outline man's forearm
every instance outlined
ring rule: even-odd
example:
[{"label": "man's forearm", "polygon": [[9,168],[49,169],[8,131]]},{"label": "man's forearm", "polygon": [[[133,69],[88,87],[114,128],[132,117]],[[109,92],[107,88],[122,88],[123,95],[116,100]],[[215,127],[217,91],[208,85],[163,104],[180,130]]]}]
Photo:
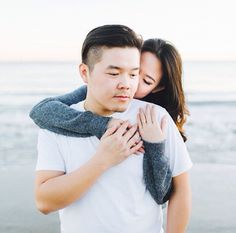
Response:
[{"label": "man's forearm", "polygon": [[100,161],[98,156],[93,156],[87,163],[78,169],[73,172],[67,174],[63,174],[50,178],[44,182],[41,182],[45,174],[47,177],[50,171],[37,171],[37,177],[41,177],[36,179],[36,201],[38,209],[45,214],[52,212],[65,207],[80,198],[96,181],[109,167],[101,161]]},{"label": "man's forearm", "polygon": [[189,174],[185,173],[181,175],[173,178],[173,192],[169,201],[168,205],[167,218],[167,222],[166,233],[184,233],[186,230],[188,222],[190,217],[191,207],[191,191],[188,179],[188,175]]}]

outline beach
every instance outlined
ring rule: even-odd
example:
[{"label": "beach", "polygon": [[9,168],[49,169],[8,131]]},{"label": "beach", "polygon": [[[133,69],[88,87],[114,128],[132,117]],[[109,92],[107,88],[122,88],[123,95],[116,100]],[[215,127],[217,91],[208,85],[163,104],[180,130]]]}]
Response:
[{"label": "beach", "polygon": [[[187,146],[189,153],[194,165],[190,172],[193,200],[191,219],[187,233],[236,233],[235,215],[236,211],[236,94],[236,63],[211,63],[190,62],[185,67],[185,83],[186,95],[190,112],[186,126],[186,131],[188,139]],[[34,172],[37,156],[37,137],[38,129],[29,117],[29,112],[33,105],[44,98],[57,95],[71,91],[82,84],[81,80],[76,71],[76,63],[22,63],[0,64],[0,175],[0,201],[1,205],[0,212],[0,232],[7,233],[40,233],[54,233],[59,232],[59,222],[57,212],[45,216],[36,209],[34,201]]]}]

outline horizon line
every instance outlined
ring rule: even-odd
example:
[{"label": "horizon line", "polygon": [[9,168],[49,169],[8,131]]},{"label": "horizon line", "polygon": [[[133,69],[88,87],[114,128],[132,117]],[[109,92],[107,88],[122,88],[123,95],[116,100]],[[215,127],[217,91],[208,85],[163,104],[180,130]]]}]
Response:
[{"label": "horizon line", "polygon": [[[56,60],[7,60],[9,61],[0,60],[0,64],[10,64],[30,63],[62,63],[66,64],[66,63],[70,64],[75,63],[79,64],[82,61],[76,60],[58,60],[54,59]],[[182,59],[183,62],[236,62],[236,59]]]}]

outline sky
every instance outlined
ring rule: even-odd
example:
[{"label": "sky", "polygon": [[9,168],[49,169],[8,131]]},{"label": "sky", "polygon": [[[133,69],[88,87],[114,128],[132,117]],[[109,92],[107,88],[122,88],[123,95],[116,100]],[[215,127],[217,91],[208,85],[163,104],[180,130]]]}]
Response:
[{"label": "sky", "polygon": [[226,0],[222,1],[214,0],[180,0],[176,1],[166,0],[119,0],[115,1],[109,0],[42,0],[38,1],[28,0],[0,0],[0,27],[1,31],[0,40],[0,62],[17,61],[76,61],[80,59],[80,53],[81,45],[87,33],[94,28],[106,24],[124,24],[130,27],[146,39],[155,37],[165,39],[172,42],[177,48],[181,54],[184,60],[236,60],[236,1],[232,0]]}]

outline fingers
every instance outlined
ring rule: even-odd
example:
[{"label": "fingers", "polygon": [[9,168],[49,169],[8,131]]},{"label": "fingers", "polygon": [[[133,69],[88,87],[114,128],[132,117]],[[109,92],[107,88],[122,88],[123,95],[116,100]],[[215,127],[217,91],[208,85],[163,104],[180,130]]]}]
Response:
[{"label": "fingers", "polygon": [[143,153],[144,155],[145,151],[143,145],[140,149],[139,148],[137,152],[135,152],[136,155],[140,155],[138,154]]},{"label": "fingers", "polygon": [[146,117],[144,112],[143,109],[140,108],[139,111],[139,116],[142,127],[143,126],[147,123]]},{"label": "fingers", "polygon": [[167,132],[167,115],[166,115],[162,118],[161,123],[161,130],[165,138],[166,138]]},{"label": "fingers", "polygon": [[136,132],[130,139],[127,144],[129,147],[130,148],[140,142],[141,138],[140,137],[139,132]]},{"label": "fingers", "polygon": [[118,129],[124,122],[123,120],[118,119],[114,119],[114,126],[117,126]]},{"label": "fingers", "polygon": [[117,126],[117,129],[123,122],[124,121],[119,119],[113,118],[111,118],[108,123],[107,128],[110,128],[114,126]]},{"label": "fingers", "polygon": [[127,131],[127,126],[128,128],[129,122],[128,121],[124,121],[118,129],[116,133],[118,135],[116,136],[122,137],[125,132]]},{"label": "fingers", "polygon": [[137,122],[139,130],[141,130],[143,127],[140,117],[140,115],[138,112],[137,117]]},{"label": "fingers", "polygon": [[114,134],[117,129],[117,126],[113,126],[113,127],[107,129],[101,138],[101,139],[109,136],[113,134]]},{"label": "fingers", "polygon": [[133,125],[129,130],[126,130],[128,131],[124,133],[123,138],[127,143],[132,137],[133,137],[137,134],[134,133],[137,131],[137,124]]},{"label": "fingers", "polygon": [[145,112],[141,107],[139,110],[139,112],[138,117],[139,115],[141,125],[144,126],[146,124],[151,124],[155,121],[152,120],[156,120],[156,118],[154,106],[152,106],[149,104],[147,104],[145,108]]},{"label": "fingers", "polygon": [[148,123],[152,123],[151,112],[151,107],[148,103],[146,106],[145,112],[146,122]]},{"label": "fingers", "polygon": [[133,154],[135,154],[143,145],[143,141],[140,141],[139,143],[130,149],[130,153]]},{"label": "fingers", "polygon": [[155,107],[156,106],[152,105],[151,110],[151,119],[154,124],[157,124],[157,118],[156,114]]},{"label": "fingers", "polygon": [[128,122],[128,126],[127,129],[130,129],[133,125],[132,124]]},{"label": "fingers", "polygon": [[[122,136],[122,139],[126,142],[128,142],[134,135],[137,130],[137,124],[136,124],[132,126],[128,121],[126,121],[117,129],[116,134],[117,136],[121,138]],[[137,136],[134,137],[137,138]]]},{"label": "fingers", "polygon": [[143,147],[143,145],[138,151],[142,153],[145,153],[145,151]]},{"label": "fingers", "polygon": [[161,130],[161,128],[160,124],[157,119],[158,118],[157,115],[156,110],[154,105],[153,104],[150,110],[151,117],[153,125],[159,130]]}]

